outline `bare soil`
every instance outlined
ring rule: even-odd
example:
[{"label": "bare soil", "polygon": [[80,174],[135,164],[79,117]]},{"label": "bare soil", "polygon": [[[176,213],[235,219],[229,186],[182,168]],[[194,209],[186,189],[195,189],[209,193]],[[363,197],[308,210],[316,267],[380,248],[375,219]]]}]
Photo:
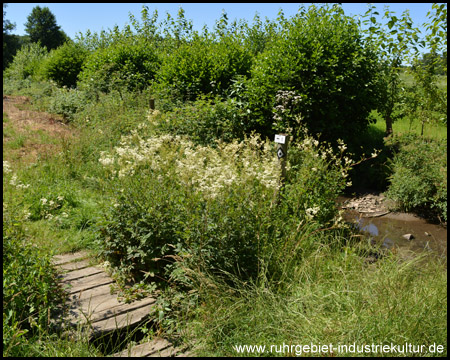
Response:
[{"label": "bare soil", "polygon": [[[55,115],[44,112],[25,109],[30,106],[30,102],[28,98],[24,96],[17,96],[3,95],[3,113],[7,115],[8,121],[3,121],[3,146],[13,139],[5,134],[5,128],[9,127],[13,130],[15,134],[24,136],[24,145],[17,149],[8,149],[12,152],[15,153],[13,157],[19,158],[25,162],[34,162],[39,155],[55,154],[61,151],[62,140],[67,140],[75,135],[75,130],[71,126],[64,123],[62,118]],[[42,141],[43,135],[47,135],[47,141]]]}]

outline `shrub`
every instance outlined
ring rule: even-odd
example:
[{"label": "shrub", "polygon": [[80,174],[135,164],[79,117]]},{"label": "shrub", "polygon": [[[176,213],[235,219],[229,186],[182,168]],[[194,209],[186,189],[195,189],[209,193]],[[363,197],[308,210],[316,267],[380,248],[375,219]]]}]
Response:
[{"label": "shrub", "polygon": [[[257,136],[252,136],[240,142],[218,143],[216,148],[197,145],[181,137],[168,135],[146,138],[141,137],[140,131],[136,130],[124,138],[112,152],[103,152],[99,160],[117,181],[115,191],[118,195],[114,201],[99,237],[99,244],[104,255],[126,272],[136,277],[145,273],[160,276],[175,277],[186,267],[213,273],[227,279],[237,276],[245,280],[256,276],[260,267],[270,263],[273,273],[282,261],[284,255],[278,250],[280,242],[291,249],[298,240],[300,225],[307,223],[315,229],[338,220],[334,199],[346,184],[346,175],[350,160],[332,154],[330,149],[319,149],[318,143],[308,137],[293,150],[290,180],[280,195],[282,200],[277,207],[275,195],[279,190],[280,170],[273,146],[269,141],[264,142]],[[175,258],[182,267],[172,264]]]},{"label": "shrub", "polygon": [[108,92],[113,89],[117,90],[123,87],[129,90],[142,89],[149,85],[159,67],[159,58],[154,46],[143,41],[132,41],[131,39],[127,41],[120,41],[105,48],[101,48],[97,50],[88,57],[82,71],[79,76],[81,82],[79,87],[95,91]]},{"label": "shrub", "polygon": [[71,88],[68,89],[64,88],[56,88],[53,92],[52,96],[48,105],[48,112],[54,113],[62,115],[66,120],[70,121],[74,120],[75,114],[76,114],[84,109],[89,101],[88,96],[85,91],[80,90]]},{"label": "shrub", "polygon": [[222,38],[218,41],[206,38],[197,37],[189,43],[182,44],[171,54],[167,55],[157,75],[158,88],[170,88],[175,93],[177,97],[183,100],[195,100],[202,94],[224,95],[231,84],[233,78],[238,75],[245,75],[249,73],[252,58],[250,51],[242,46],[237,39],[228,36]]},{"label": "shrub", "polygon": [[366,128],[368,114],[375,107],[377,83],[377,57],[369,48],[365,47],[356,20],[344,15],[339,7],[328,8],[311,6],[308,11],[302,10],[289,21],[284,22],[282,31],[267,44],[264,51],[256,58],[251,69],[251,77],[247,84],[248,99],[251,112],[252,127],[264,135],[271,135],[274,130],[281,131],[298,128],[299,120],[306,125],[311,134],[322,133],[325,140],[335,140],[340,137],[349,143],[353,135]]},{"label": "shrub", "polygon": [[13,356],[19,354],[23,336],[27,334],[47,327],[51,311],[55,308],[61,298],[62,293],[59,287],[55,272],[50,261],[50,257],[26,241],[21,222],[14,218],[8,211],[3,217],[3,355]]},{"label": "shrub", "polygon": [[45,78],[53,80],[60,86],[75,87],[77,81],[78,75],[81,71],[83,65],[88,53],[82,46],[71,41],[69,41],[56,49],[51,51],[48,58],[43,65],[42,73]]},{"label": "shrub", "polygon": [[17,80],[23,80],[29,77],[38,78],[41,66],[44,61],[48,55],[48,53],[45,47],[41,47],[39,43],[31,43],[25,45],[18,51],[14,57],[12,62],[5,72],[5,76]]},{"label": "shrub", "polygon": [[188,135],[192,141],[204,145],[214,145],[216,140],[220,139],[229,142],[235,139],[243,138],[244,130],[242,119],[245,110],[239,108],[231,98],[223,102],[217,95],[213,100],[202,96],[194,102],[187,102],[180,106],[175,108],[168,112],[161,114],[155,124],[158,129],[162,131],[177,135]]},{"label": "shrub", "polygon": [[408,134],[406,135],[398,135],[389,140],[389,144],[396,149],[391,165],[392,169],[392,174],[389,179],[390,185],[386,195],[396,201],[401,209],[408,211],[424,211],[433,217],[437,217],[442,221],[447,221],[447,145],[445,140],[433,140],[424,138],[414,134]]}]

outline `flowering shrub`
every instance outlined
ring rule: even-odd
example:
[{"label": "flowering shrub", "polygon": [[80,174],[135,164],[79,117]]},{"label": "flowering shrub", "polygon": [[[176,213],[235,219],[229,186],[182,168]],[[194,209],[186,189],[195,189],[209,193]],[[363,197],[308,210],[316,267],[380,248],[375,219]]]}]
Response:
[{"label": "flowering shrub", "polygon": [[[251,135],[243,140],[226,143],[218,141],[215,148],[195,144],[184,137],[171,135],[143,136],[148,124],[141,124],[138,129],[123,137],[119,145],[109,152],[102,152],[99,160],[108,172],[118,190],[99,237],[100,248],[109,261],[134,277],[145,274],[179,276],[182,267],[196,267],[223,276],[230,274],[244,278],[255,276],[260,266],[271,263],[274,268],[282,255],[277,249],[280,241],[291,241],[291,235],[300,223],[311,223],[316,229],[326,224],[337,225],[339,216],[334,203],[335,198],[347,184],[346,176],[352,162],[344,156],[345,144],[340,145],[341,152],[335,156],[330,148],[319,146],[317,141],[306,135],[302,141],[291,146],[288,162],[288,179],[284,188],[280,188],[280,168],[273,144],[268,140],[262,141],[259,135]],[[154,120],[154,112],[149,119]]]},{"label": "flowering shrub", "polygon": [[241,142],[236,140],[230,143],[218,142],[217,148],[196,145],[182,136],[165,135],[143,139],[135,130],[131,135],[122,137],[121,145],[114,148],[114,153],[102,152],[99,161],[106,167],[110,168],[112,176],[124,177],[134,175],[137,169],[142,166],[148,166],[154,170],[164,170],[170,162],[179,182],[185,186],[189,186],[210,198],[216,197],[223,188],[232,184],[238,184],[242,185],[248,181],[256,180],[272,191],[277,188],[280,171],[277,160],[272,151],[272,146],[269,141],[263,142],[258,135],[254,135]]}]

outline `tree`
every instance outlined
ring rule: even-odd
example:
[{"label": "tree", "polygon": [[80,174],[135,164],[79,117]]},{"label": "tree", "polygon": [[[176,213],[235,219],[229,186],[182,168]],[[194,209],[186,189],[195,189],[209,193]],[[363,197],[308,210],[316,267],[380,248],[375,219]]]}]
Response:
[{"label": "tree", "polygon": [[21,44],[21,39],[18,35],[10,34],[10,31],[14,30],[16,25],[5,18],[6,14],[5,8],[8,6],[4,2],[3,7],[3,70],[8,66],[16,52],[20,48]]},{"label": "tree", "polygon": [[386,6],[383,19],[386,19],[388,29],[385,29],[382,24],[378,22],[375,16],[379,14],[373,5],[369,4],[369,8],[364,17],[369,18],[362,23],[369,26],[365,32],[368,36],[366,40],[379,52],[382,61],[384,65],[385,84],[384,99],[380,102],[381,106],[378,109],[385,119],[386,123],[386,137],[393,133],[392,125],[395,120],[394,110],[396,105],[400,99],[402,88],[400,80],[400,73],[402,69],[402,63],[408,60],[410,55],[416,50],[419,43],[419,30],[413,27],[413,23],[408,10],[404,11],[401,18],[396,17]]},{"label": "tree", "polygon": [[378,68],[377,54],[369,48],[364,47],[360,30],[355,20],[345,15],[339,6],[329,7],[319,7],[312,5],[307,10],[303,7],[288,21],[283,21],[280,31],[276,32],[253,62],[251,69],[251,76],[247,83],[248,112],[251,118],[246,122],[247,130],[255,130],[264,135],[272,137],[274,133],[281,132],[296,134],[301,126],[306,126],[311,134],[322,134],[321,140],[334,141],[340,138],[350,143],[354,138],[354,134],[364,130],[369,124],[368,115],[376,103]]},{"label": "tree", "polygon": [[29,34],[31,42],[40,42],[42,46],[46,47],[48,51],[56,48],[64,43],[68,39],[67,35],[63,32],[57,24],[55,17],[48,7],[42,8],[38,6],[34,7],[25,24],[25,31]]}]

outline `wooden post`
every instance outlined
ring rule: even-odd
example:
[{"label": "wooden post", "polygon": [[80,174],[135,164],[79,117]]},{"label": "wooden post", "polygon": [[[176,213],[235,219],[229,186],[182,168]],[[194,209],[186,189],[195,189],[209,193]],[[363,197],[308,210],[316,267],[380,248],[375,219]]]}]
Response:
[{"label": "wooden post", "polygon": [[277,144],[277,155],[281,169],[280,186],[275,197],[276,199],[276,204],[279,204],[280,200],[280,191],[283,187],[285,182],[286,174],[286,166],[288,146],[289,138],[287,134],[279,134],[275,136],[275,141]]},{"label": "wooden post", "polygon": [[149,101],[150,103],[150,109],[154,110],[155,108],[155,101],[152,97]]},{"label": "wooden post", "polygon": [[277,155],[281,169],[281,177],[280,179],[281,183],[281,187],[282,185],[283,187],[286,176],[286,167],[287,155],[289,138],[287,134],[278,134],[280,135],[275,135],[275,141],[277,144]]}]

